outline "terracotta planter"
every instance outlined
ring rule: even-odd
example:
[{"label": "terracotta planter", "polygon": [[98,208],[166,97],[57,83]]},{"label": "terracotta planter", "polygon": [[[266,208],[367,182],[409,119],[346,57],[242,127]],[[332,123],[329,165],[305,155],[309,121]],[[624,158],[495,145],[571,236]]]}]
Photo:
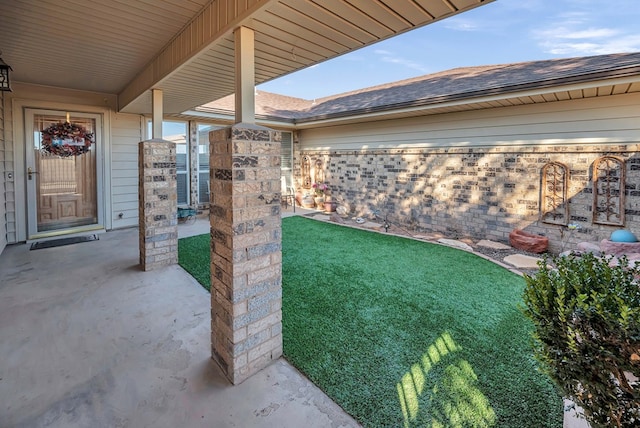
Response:
[{"label": "terracotta planter", "polygon": [[546,237],[525,232],[522,230],[514,229],[509,235],[509,240],[512,247],[522,250],[535,253],[542,253],[548,250],[548,238]]},{"label": "terracotta planter", "polygon": [[335,212],[337,207],[337,203],[338,202],[330,200],[332,201],[325,201],[324,204],[324,211],[327,212]]}]

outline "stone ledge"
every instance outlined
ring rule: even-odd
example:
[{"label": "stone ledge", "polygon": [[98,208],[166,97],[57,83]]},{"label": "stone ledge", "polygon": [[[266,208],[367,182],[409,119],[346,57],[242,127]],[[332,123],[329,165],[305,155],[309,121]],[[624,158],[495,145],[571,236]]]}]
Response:
[{"label": "stone ledge", "polygon": [[506,257],[503,260],[507,263],[512,265],[520,269],[536,269],[539,267],[538,264],[539,261],[542,261],[542,259],[535,257],[518,254],[514,254]]}]

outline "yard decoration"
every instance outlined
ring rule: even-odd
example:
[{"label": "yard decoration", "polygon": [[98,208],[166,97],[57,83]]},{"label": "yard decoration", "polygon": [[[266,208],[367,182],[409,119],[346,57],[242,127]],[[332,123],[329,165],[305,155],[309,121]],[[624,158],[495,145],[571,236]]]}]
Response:
[{"label": "yard decoration", "polygon": [[611,233],[610,240],[614,242],[623,242],[634,243],[639,242],[637,238],[632,232],[628,230],[621,229],[615,231]]},{"label": "yard decoration", "polygon": [[314,199],[315,205],[317,209],[324,210],[325,198],[325,192],[328,188],[327,184],[315,182],[312,185],[313,190],[314,188],[315,195]]},{"label": "yard decoration", "polygon": [[301,206],[305,208],[313,208],[315,205],[314,197],[311,194],[307,193],[302,197],[301,202]]},{"label": "yard decoration", "polygon": [[515,228],[509,235],[509,240],[512,247],[526,251],[537,253],[542,253],[548,250],[548,237],[532,234]]},{"label": "yard decoration", "polygon": [[83,127],[73,123],[65,122],[52,125],[42,131],[42,151],[53,154],[61,157],[78,156],[88,152],[93,142],[94,135]]},{"label": "yard decoration", "polygon": [[526,286],[524,296],[526,306],[523,313],[533,321],[536,357],[542,362],[550,376],[566,396],[583,408],[585,417],[592,427],[640,427],[640,282],[640,264],[630,265],[626,257],[622,257],[617,266],[611,266],[611,257],[599,257],[588,252],[579,257],[572,255],[554,258],[550,262],[547,256],[539,263],[540,269],[534,276],[525,275]]}]

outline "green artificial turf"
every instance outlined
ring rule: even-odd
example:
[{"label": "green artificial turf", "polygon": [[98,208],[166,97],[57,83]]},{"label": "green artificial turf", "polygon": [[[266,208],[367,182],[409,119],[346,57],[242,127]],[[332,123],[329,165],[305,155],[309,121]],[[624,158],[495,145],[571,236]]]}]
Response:
[{"label": "green artificial turf", "polygon": [[[518,309],[524,287],[524,279],[492,263],[466,252],[442,246],[296,217],[283,219],[283,336],[285,357],[349,413],[367,427],[542,427],[562,427],[562,400],[548,378],[538,371],[530,340],[531,325]],[[208,238],[201,248],[208,254]]]},{"label": "green artificial turf", "polygon": [[210,291],[210,234],[201,235],[184,238],[178,240],[178,263],[188,272],[205,288]]}]

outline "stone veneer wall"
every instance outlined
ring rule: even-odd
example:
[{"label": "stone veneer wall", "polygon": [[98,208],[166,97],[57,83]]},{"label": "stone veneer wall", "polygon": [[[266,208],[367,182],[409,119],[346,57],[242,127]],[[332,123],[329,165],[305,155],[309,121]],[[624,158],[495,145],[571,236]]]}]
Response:
[{"label": "stone veneer wall", "polygon": [[175,143],[163,140],[155,139],[139,143],[139,244],[140,260],[143,270],[148,271],[167,265],[176,264],[178,259],[177,202],[176,155]]},{"label": "stone veneer wall", "polygon": [[[625,161],[626,176],[625,199],[625,227],[640,236],[640,144],[614,145],[493,147],[489,148],[455,148],[372,150],[331,152],[301,151],[295,152],[296,182],[300,183],[300,165],[303,155],[309,155],[313,166],[319,158],[323,163],[325,181],[330,185],[330,193],[341,203],[347,203],[355,215],[378,209],[382,215],[388,214],[390,220],[409,230],[441,232],[453,237],[466,237],[508,242],[508,233],[516,228],[550,237],[550,251],[558,252],[581,241],[597,242],[608,237],[612,231],[624,227],[594,224],[592,220],[593,193],[592,172],[594,160],[606,155],[617,156]],[[569,207],[569,222],[579,224],[581,228],[570,233],[564,226],[542,222],[540,218],[541,170],[548,162],[561,162],[569,167],[568,193]]]},{"label": "stone veneer wall", "polygon": [[210,132],[210,176],[211,192],[210,211],[211,235],[212,356],[232,383],[238,384],[282,355],[281,313],[282,295],[280,192],[280,155],[281,133],[253,125],[238,124],[233,127]]}]

